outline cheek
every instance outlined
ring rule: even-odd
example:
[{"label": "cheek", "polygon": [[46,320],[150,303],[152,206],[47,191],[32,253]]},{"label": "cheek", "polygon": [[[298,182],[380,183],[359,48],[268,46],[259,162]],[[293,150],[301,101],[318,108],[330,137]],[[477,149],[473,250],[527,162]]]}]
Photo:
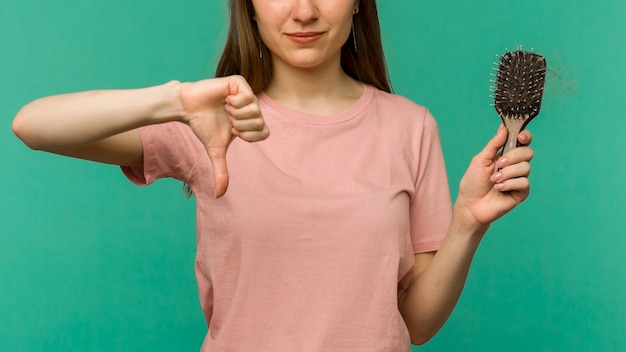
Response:
[{"label": "cheek", "polygon": [[285,22],[285,19],[289,17],[289,13],[285,5],[278,1],[270,1],[259,5],[255,5],[255,21],[258,29],[264,41],[271,40],[272,33],[277,32],[279,33],[281,28],[281,24]]},{"label": "cheek", "polygon": [[350,16],[338,18],[336,20],[335,30],[337,38],[341,38],[344,42],[348,39],[351,34],[352,30],[352,17],[350,14]]},{"label": "cheek", "polygon": [[326,7],[320,10],[320,12],[326,13],[326,20],[334,26],[339,32],[344,33],[344,32],[349,33],[351,30],[353,19],[354,14],[353,13],[354,8],[351,1],[348,2],[344,1],[336,2],[334,7],[329,5],[333,3],[328,3]]},{"label": "cheek", "polygon": [[277,40],[275,33],[276,31],[271,29],[271,23],[266,23],[268,22],[258,19],[257,20],[256,24],[263,43],[271,49],[273,45],[271,44]]},{"label": "cheek", "polygon": [[254,11],[255,15],[255,19],[264,23],[273,22],[277,23],[284,20],[288,18],[290,13],[287,4],[284,3],[284,1],[257,1],[253,3]]}]

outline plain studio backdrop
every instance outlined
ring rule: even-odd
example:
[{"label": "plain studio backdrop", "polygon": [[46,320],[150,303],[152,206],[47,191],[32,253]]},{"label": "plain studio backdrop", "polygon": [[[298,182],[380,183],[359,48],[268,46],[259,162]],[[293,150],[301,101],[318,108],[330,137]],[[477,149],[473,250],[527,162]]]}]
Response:
[{"label": "plain studio backdrop", "polygon": [[[453,195],[467,163],[495,132],[500,121],[491,105],[489,86],[496,55],[521,46],[546,56],[550,70],[541,114],[531,124],[536,155],[533,164],[531,197],[511,214],[494,224],[480,247],[458,306],[441,332],[419,351],[626,351],[626,205],[624,136],[626,123],[626,67],[626,3],[622,0],[426,1],[386,0],[378,2],[384,43],[395,92],[430,108],[439,122]],[[21,106],[36,98],[52,94],[104,88],[137,88],[176,80],[187,81],[211,77],[226,34],[226,1],[215,0],[141,1],[104,0],[0,1],[0,168],[0,351],[197,351],[207,330],[198,301],[193,269],[195,246],[194,199],[186,200],[179,182],[167,179],[142,189],[125,180],[118,168],[28,150],[11,132],[10,123]]]}]

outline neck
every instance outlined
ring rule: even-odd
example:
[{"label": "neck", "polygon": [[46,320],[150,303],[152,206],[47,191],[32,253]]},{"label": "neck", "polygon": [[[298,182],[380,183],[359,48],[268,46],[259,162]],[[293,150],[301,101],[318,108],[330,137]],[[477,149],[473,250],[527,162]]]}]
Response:
[{"label": "neck", "polygon": [[361,97],[363,88],[361,83],[351,78],[342,70],[338,56],[335,60],[330,60],[324,64],[313,68],[302,68],[290,66],[278,59],[273,58],[273,77],[270,83],[265,89],[265,93],[275,101],[286,107],[303,112],[322,115],[334,114],[345,110],[354,104]]}]

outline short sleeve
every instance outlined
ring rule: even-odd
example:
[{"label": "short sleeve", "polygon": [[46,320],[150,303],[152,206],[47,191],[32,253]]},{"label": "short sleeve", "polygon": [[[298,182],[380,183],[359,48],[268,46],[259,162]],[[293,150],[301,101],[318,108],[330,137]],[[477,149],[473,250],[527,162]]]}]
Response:
[{"label": "short sleeve", "polygon": [[427,109],[424,116],[419,145],[417,174],[415,188],[415,193],[410,206],[410,217],[411,235],[414,253],[421,253],[437,250],[442,242],[451,221],[452,215],[451,199],[447,175],[437,123]]},{"label": "short sleeve", "polygon": [[174,178],[189,183],[196,169],[201,157],[206,154],[202,145],[187,125],[179,122],[172,122],[145,126],[138,129],[142,142],[144,167],[121,167],[124,174],[130,181],[137,185],[148,185],[160,178]]}]

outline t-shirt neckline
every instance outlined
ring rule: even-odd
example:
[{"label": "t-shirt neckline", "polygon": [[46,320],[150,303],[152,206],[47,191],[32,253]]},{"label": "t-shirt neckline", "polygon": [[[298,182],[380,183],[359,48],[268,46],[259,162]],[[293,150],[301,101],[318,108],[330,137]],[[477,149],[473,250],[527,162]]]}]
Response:
[{"label": "t-shirt neckline", "polygon": [[262,107],[269,108],[285,118],[302,123],[314,125],[323,125],[334,124],[347,121],[359,115],[367,106],[372,98],[375,88],[367,84],[363,84],[363,92],[361,96],[352,106],[345,110],[336,114],[326,115],[311,114],[295,110],[284,106],[275,101],[262,91],[257,98]]}]

